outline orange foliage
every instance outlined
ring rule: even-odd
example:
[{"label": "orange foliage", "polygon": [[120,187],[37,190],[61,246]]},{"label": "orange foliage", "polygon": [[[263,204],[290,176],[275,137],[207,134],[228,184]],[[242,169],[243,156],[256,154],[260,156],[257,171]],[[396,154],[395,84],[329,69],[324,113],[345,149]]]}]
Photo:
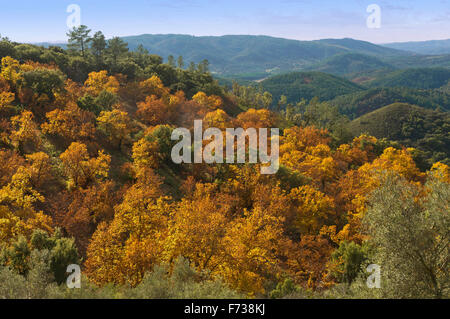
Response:
[{"label": "orange foliage", "polygon": [[58,109],[48,113],[46,115],[48,122],[42,124],[41,126],[43,133],[53,134],[57,134],[70,141],[83,140],[88,140],[92,138],[95,133],[95,125],[94,127],[95,115],[92,113],[81,109],[74,103],[69,103],[64,110]]}]

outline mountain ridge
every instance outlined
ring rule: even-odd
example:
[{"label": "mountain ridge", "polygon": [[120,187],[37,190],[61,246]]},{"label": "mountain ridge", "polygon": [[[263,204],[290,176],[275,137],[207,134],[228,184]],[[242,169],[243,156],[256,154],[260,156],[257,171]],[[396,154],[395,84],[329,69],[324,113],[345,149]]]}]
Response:
[{"label": "mountain ridge", "polygon": [[448,39],[439,40],[419,41],[397,42],[382,44],[380,45],[390,48],[409,51],[421,54],[432,55],[450,54],[450,38]]},{"label": "mountain ridge", "polygon": [[[198,63],[204,59],[208,59],[210,63],[212,72],[223,75],[244,74],[253,74],[255,79],[263,78],[264,76],[294,71],[300,71],[311,65],[340,54],[355,53],[378,57],[399,57],[412,55],[409,52],[388,48],[364,41],[347,38],[339,39],[327,39],[308,41],[293,40],[262,35],[197,36],[178,34],[143,34],[141,35],[120,37],[129,44],[130,50],[135,50],[140,44],[152,53],[159,55],[167,59],[168,55],[183,56],[186,63],[194,62]],[[54,43],[37,43],[44,46],[59,45]],[[66,44],[58,44],[64,47]]]}]

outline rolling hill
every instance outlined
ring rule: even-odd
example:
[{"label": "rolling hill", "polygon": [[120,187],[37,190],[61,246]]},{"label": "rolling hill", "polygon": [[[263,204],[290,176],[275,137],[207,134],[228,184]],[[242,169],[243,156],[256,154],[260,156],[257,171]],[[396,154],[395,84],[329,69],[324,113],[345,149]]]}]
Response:
[{"label": "rolling hill", "polygon": [[369,134],[378,138],[384,138],[398,142],[402,145],[417,148],[421,153],[417,155],[419,161],[423,161],[422,166],[428,166],[437,161],[439,161],[449,164],[450,160],[450,114],[430,110],[404,103],[394,103],[362,116],[352,121],[349,126],[350,130],[355,136],[365,133]]},{"label": "rolling hill", "polygon": [[129,43],[130,49],[134,49],[141,44],[151,52],[166,57],[170,55],[177,56],[182,55],[186,61],[199,62],[203,59],[208,59],[211,64],[212,71],[226,75],[249,73],[262,73],[270,74],[303,69],[310,64],[318,62],[338,54],[342,54],[351,52],[376,56],[393,56],[410,55],[406,52],[375,45],[368,42],[349,39],[329,39],[314,41],[302,41],[277,38],[265,36],[236,35],[200,37],[185,35],[139,35],[141,36],[124,37],[123,40]]},{"label": "rolling hill", "polygon": [[450,111],[450,94],[436,90],[425,90],[405,88],[374,88],[363,91],[337,97],[329,102],[338,108],[340,112],[352,118],[356,118],[363,115],[374,111],[382,107],[395,103],[407,103],[417,105],[429,109],[435,109],[439,108],[444,111]]},{"label": "rolling hill", "polygon": [[384,60],[388,63],[399,69],[412,68],[416,68],[419,66],[423,68],[441,67],[446,68],[450,68],[450,54],[436,55],[422,55],[417,54],[408,56],[406,55],[400,57],[398,56],[387,56]]},{"label": "rolling hill", "polygon": [[380,59],[376,57],[363,54],[355,53],[348,53],[334,56],[320,63],[306,68],[306,70],[310,70],[333,74],[340,76],[350,75],[357,73],[364,73],[370,71],[378,70],[382,69],[393,70],[392,66],[384,62]]},{"label": "rolling hill", "polygon": [[447,84],[450,79],[450,69],[440,68],[416,68],[412,69],[407,69],[394,71],[370,82],[369,85],[372,87],[405,87],[421,89],[432,89],[439,88]]},{"label": "rolling hill", "polygon": [[292,73],[284,74],[271,77],[261,82],[263,89],[269,92],[273,95],[273,99],[276,104],[281,96],[281,95],[285,95],[289,103],[295,103],[303,99],[309,100],[316,96],[322,101],[330,100],[341,95],[362,91],[362,88],[356,84],[345,79],[329,74],[318,72],[294,72]]},{"label": "rolling hill", "polygon": [[[397,56],[412,55],[406,51],[395,49],[389,48],[371,43],[366,41],[357,40],[350,38],[344,38],[342,39],[325,39],[314,41],[312,42],[316,42],[324,44],[343,49],[353,52],[358,53],[376,56],[382,57],[391,56]],[[390,51],[385,50],[390,49]]]}]

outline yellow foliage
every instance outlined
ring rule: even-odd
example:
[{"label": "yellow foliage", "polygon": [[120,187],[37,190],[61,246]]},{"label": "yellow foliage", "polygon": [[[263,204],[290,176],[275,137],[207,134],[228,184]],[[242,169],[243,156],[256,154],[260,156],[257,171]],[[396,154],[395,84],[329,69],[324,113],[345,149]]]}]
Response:
[{"label": "yellow foliage", "polygon": [[258,110],[251,108],[245,112],[238,115],[236,120],[239,125],[240,126],[245,129],[250,128],[271,128],[276,127],[277,120],[276,115],[272,112],[266,109],[262,109]]},{"label": "yellow foliage", "polygon": [[231,119],[223,110],[219,109],[215,110],[206,114],[203,120],[203,124],[205,129],[211,127],[220,128],[218,129],[224,130],[231,127],[232,123]]},{"label": "yellow foliage", "polygon": [[286,240],[283,235],[283,219],[259,208],[256,208],[252,211],[244,211],[244,217],[235,219],[226,229],[226,233],[223,243],[226,258],[224,262],[220,264],[218,274],[228,282],[233,288],[246,293],[250,296],[265,292],[264,283],[269,279],[275,279],[280,270],[279,268],[279,257],[281,257],[281,250]]},{"label": "yellow foliage", "polygon": [[157,168],[159,165],[159,160],[160,158],[158,153],[159,147],[156,141],[149,142],[146,138],[142,138],[133,145],[132,154],[133,161],[138,173],[143,170],[147,168]]},{"label": "yellow foliage", "polygon": [[106,71],[101,71],[99,72],[92,72],[88,75],[88,79],[85,82],[85,86],[87,87],[87,91],[93,94],[93,95],[97,95],[104,90],[114,94],[118,92],[120,85],[117,79],[113,76],[108,76]]},{"label": "yellow foliage", "polygon": [[31,182],[32,178],[32,174],[29,170],[22,166],[18,168],[17,172],[13,176],[11,182],[0,190],[0,204],[5,203],[9,203],[16,207],[17,209],[22,210],[26,213],[33,208],[33,204],[38,201],[42,202],[44,201],[44,197],[34,189]]},{"label": "yellow foliage", "polygon": [[15,147],[19,147],[27,142],[32,142],[36,146],[40,146],[40,135],[39,130],[37,124],[33,121],[34,115],[29,111],[23,111],[20,115],[16,116],[11,119],[12,125],[17,128],[11,134],[11,139]]},{"label": "yellow foliage", "polygon": [[215,95],[207,96],[204,92],[200,91],[192,97],[192,100],[199,104],[200,105],[205,106],[212,109],[216,109],[222,106],[223,102],[221,98],[220,97]]},{"label": "yellow foliage", "polygon": [[11,84],[15,86],[17,84],[18,80],[22,78],[21,73],[20,62],[8,56],[7,57],[3,57],[1,61],[1,76]]},{"label": "yellow foliage", "polygon": [[211,187],[198,187],[193,199],[189,200],[183,200],[172,215],[171,221],[169,227],[169,236],[166,245],[167,259],[171,260],[179,256],[183,256],[190,259],[193,264],[200,270],[208,269],[213,270],[217,268],[223,261],[223,250],[222,239],[224,235],[228,221],[226,214],[229,208],[229,205],[220,205],[214,200]]},{"label": "yellow foliage", "polygon": [[321,192],[308,185],[307,185],[291,190],[289,197],[294,201],[297,212],[297,218],[296,223],[298,228],[302,234],[306,233],[311,234],[318,233],[322,226],[325,224],[335,215],[333,199]]},{"label": "yellow foliage", "polygon": [[159,98],[168,98],[169,96],[170,90],[164,86],[161,80],[158,76],[153,76],[148,79],[144,81],[140,82],[140,86],[146,96],[156,95]]},{"label": "yellow foliage", "polygon": [[87,251],[86,272],[94,283],[101,285],[109,283],[128,284],[135,286],[140,283],[145,273],[151,270],[154,265],[162,261],[163,248],[167,232],[168,213],[171,209],[168,198],[163,196],[160,189],[161,181],[155,174],[149,171],[145,179],[139,181],[126,192],[123,202],[115,208],[115,216],[110,225],[102,223],[94,234]]},{"label": "yellow foliage", "polygon": [[2,108],[10,105],[15,99],[15,94],[10,92],[0,92],[0,108]]},{"label": "yellow foliage", "polygon": [[415,164],[410,151],[405,149],[398,150],[394,148],[390,147],[385,149],[382,155],[371,163],[367,163],[362,166],[359,170],[363,175],[369,179],[375,173],[389,170],[397,173],[404,177],[408,180],[413,181],[422,180],[426,176],[422,173],[420,171]]},{"label": "yellow foliage", "polygon": [[94,123],[95,117],[92,113],[82,110],[74,103],[69,103],[64,110],[58,109],[47,113],[46,115],[48,122],[42,124],[41,126],[43,133],[53,134],[57,134],[69,140],[88,139],[94,135],[95,131]]},{"label": "yellow foliage", "polygon": [[24,236],[29,239],[34,230],[39,229],[46,231],[49,233],[53,233],[53,229],[52,225],[53,223],[52,218],[40,212],[31,212],[28,216],[24,216],[20,217],[16,214],[11,211],[7,206],[0,205],[0,244],[10,242],[11,240],[16,239],[20,236]]},{"label": "yellow foliage", "polygon": [[431,168],[429,173],[430,175],[442,180],[443,181],[447,183],[450,183],[450,169],[447,165],[440,162],[436,162],[438,163],[433,164],[432,168]]},{"label": "yellow foliage", "polygon": [[86,145],[74,141],[65,152],[60,155],[60,158],[63,164],[64,172],[69,179],[69,188],[74,187],[84,187],[91,183],[96,181],[101,178],[107,178],[108,174],[111,157],[102,151],[98,152],[98,157],[94,158],[90,158],[87,149]]},{"label": "yellow foliage", "polygon": [[132,130],[132,125],[131,120],[126,112],[120,111],[116,109],[108,112],[106,111],[102,111],[97,119],[99,129],[103,131],[114,144],[121,146],[123,142],[127,140]]}]

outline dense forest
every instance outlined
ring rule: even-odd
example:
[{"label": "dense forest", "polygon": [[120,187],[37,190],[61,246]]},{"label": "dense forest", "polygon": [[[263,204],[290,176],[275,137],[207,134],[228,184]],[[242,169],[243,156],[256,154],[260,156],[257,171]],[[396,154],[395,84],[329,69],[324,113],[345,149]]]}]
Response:
[{"label": "dense forest", "polygon": [[356,118],[385,106],[395,103],[406,103],[419,106],[428,109],[446,111],[450,111],[450,94],[442,90],[426,90],[406,88],[397,88],[374,88],[345,95],[339,96],[329,102],[333,106],[337,107],[339,111],[352,119]]},{"label": "dense forest", "polygon": [[261,82],[263,89],[271,93],[275,101],[278,101],[282,95],[286,96],[288,102],[296,102],[302,99],[310,100],[315,97],[322,101],[327,101],[339,96],[361,91],[363,88],[352,82],[329,74],[318,72],[295,72],[271,77]]},{"label": "dense forest", "polygon": [[[408,89],[386,91],[406,98],[405,102],[427,107],[431,110],[405,104],[379,103],[377,108],[363,104],[365,88],[344,79],[318,72],[290,74],[266,80],[258,85],[243,86],[235,82],[230,87],[220,86],[210,73],[208,59],[196,63],[179,56],[165,60],[140,46],[131,51],[125,40],[116,37],[106,40],[103,34],[82,26],[70,32],[67,49],[16,43],[3,37],[0,43],[0,298],[417,298],[449,298],[449,210],[450,190],[449,147],[448,94]],[[202,119],[205,127],[280,128],[280,170],[274,175],[261,175],[260,164],[174,164],[170,157],[175,142],[170,138],[174,129],[182,126],[192,131],[195,119]],[[81,289],[67,289],[66,283],[68,264],[81,264],[83,276]],[[381,289],[370,289],[366,284],[369,264],[379,264],[383,270]],[[405,119],[392,118],[396,129],[380,133],[371,127],[392,116],[390,112],[400,112]],[[325,40],[324,45],[333,46],[333,40]],[[362,117],[351,122],[351,114]],[[346,102],[335,102],[343,95]]]}]

